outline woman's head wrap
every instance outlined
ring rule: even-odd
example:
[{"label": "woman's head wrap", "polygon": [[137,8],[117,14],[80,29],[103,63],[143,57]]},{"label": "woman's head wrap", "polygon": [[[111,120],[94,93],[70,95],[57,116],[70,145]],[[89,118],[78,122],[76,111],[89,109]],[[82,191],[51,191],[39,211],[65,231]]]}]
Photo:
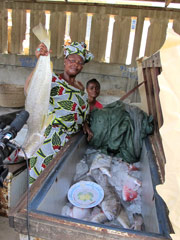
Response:
[{"label": "woman's head wrap", "polygon": [[94,58],[93,54],[89,52],[86,48],[86,44],[83,42],[73,42],[69,45],[64,45],[64,54],[66,58],[70,55],[72,54],[76,54],[82,57],[85,63],[86,63],[93,59]]}]

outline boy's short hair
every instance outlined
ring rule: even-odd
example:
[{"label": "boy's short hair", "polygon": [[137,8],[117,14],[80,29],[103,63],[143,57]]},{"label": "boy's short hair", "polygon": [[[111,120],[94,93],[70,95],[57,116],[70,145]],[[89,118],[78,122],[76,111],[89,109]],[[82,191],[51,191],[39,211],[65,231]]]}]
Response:
[{"label": "boy's short hair", "polygon": [[100,88],[100,84],[97,79],[93,78],[94,79],[90,79],[86,84],[86,87],[87,89],[90,83],[94,83],[98,85],[99,89]]}]

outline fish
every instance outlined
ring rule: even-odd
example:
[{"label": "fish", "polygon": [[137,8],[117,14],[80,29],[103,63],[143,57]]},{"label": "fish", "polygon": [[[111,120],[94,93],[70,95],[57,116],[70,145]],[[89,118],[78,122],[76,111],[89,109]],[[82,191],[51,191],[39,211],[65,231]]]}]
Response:
[{"label": "fish", "polygon": [[102,212],[100,208],[97,206],[93,208],[91,214],[91,218],[92,218],[96,215]]},{"label": "fish", "polygon": [[128,218],[128,216],[124,208],[125,207],[121,207],[120,213],[119,214],[117,218],[118,222],[125,228],[131,229],[130,228],[130,222]]},{"label": "fish", "polygon": [[88,220],[90,218],[91,214],[91,209],[81,208],[74,206],[73,206],[69,203],[67,203],[62,209],[61,213],[63,216],[75,218],[83,220],[85,219]]},{"label": "fish", "polygon": [[[45,137],[43,136],[46,128],[54,118],[53,114],[48,116],[48,110],[50,94],[51,89],[52,73],[51,65],[50,60],[50,55],[47,56],[40,56],[38,60],[31,79],[27,90],[27,94],[25,102],[25,110],[29,112],[29,118],[27,122],[28,129],[26,137],[23,146],[27,156],[29,158],[37,151],[40,146],[44,141]],[[39,40],[45,44],[48,50],[50,49],[50,35],[41,24],[33,28],[33,32]]]},{"label": "fish", "polygon": [[85,174],[81,176],[73,181],[73,184],[77,183],[75,182],[84,181],[93,181],[92,177],[89,175]]},{"label": "fish", "polygon": [[89,170],[88,166],[85,161],[84,159],[82,160],[78,163],[77,162],[76,169],[76,173],[74,177],[74,182],[78,181],[84,177],[88,171]]},{"label": "fish", "polygon": [[90,221],[93,222],[99,223],[103,223],[108,220],[106,216],[103,212],[99,207],[94,207],[91,213],[91,216]]},{"label": "fish", "polygon": [[141,231],[143,227],[143,218],[141,214],[136,213],[134,214],[133,215],[134,223],[131,228],[135,230]]},{"label": "fish", "polygon": [[106,190],[106,187],[111,185],[109,184],[107,175],[105,175],[99,170],[101,169],[94,169],[91,171],[91,175],[90,175],[96,183],[97,183],[104,189],[102,190]]},{"label": "fish", "polygon": [[91,213],[91,209],[87,208],[80,208],[75,206],[72,208],[72,212],[71,217],[83,220],[83,219],[87,219],[89,218]]},{"label": "fish", "polygon": [[[130,175],[128,165],[124,163],[117,162],[111,165],[111,173],[112,177],[110,178],[108,178],[110,185],[114,186],[118,195],[122,195],[121,196],[124,201],[130,201],[134,200],[137,196],[138,194],[138,190],[141,186],[142,185],[141,181],[137,178],[133,176]],[[140,173],[139,171],[135,171],[137,172]]]},{"label": "fish", "polygon": [[90,220],[91,222],[100,223],[102,223],[106,221],[107,219],[106,215],[102,212],[101,212],[97,214],[92,218]]},{"label": "fish", "polygon": [[89,174],[91,174],[91,171],[95,169],[100,169],[102,173],[110,177],[111,177],[110,169],[111,165],[112,158],[109,156],[103,154],[97,153],[94,157],[94,158],[89,171]]},{"label": "fish", "polygon": [[105,198],[102,202],[100,206],[101,206],[103,212],[109,221],[111,221],[115,219],[117,214],[118,214],[118,210],[119,208],[118,204],[117,199],[112,196],[108,196],[110,197],[105,197]]},{"label": "fish", "polygon": [[67,203],[62,209],[61,213],[63,216],[67,216],[68,217],[72,216],[72,207],[70,207]]},{"label": "fish", "polygon": [[99,168],[100,170],[103,174],[109,176],[107,177],[111,177],[111,174],[108,168],[104,167]]},{"label": "fish", "polygon": [[91,175],[98,184],[103,188],[104,192],[104,198],[103,200],[100,204],[100,206],[103,212],[109,221],[114,220],[119,212],[119,210],[121,207],[120,200],[118,196],[113,187],[109,184],[108,180],[108,176],[103,174],[100,170],[101,169],[94,169],[91,171]]}]

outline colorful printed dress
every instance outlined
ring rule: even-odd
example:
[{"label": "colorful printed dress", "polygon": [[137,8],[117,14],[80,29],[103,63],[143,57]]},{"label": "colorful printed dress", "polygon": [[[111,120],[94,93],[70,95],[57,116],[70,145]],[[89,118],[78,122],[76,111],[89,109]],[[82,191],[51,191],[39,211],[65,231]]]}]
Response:
[{"label": "colorful printed dress", "polygon": [[54,156],[69,139],[71,135],[79,131],[81,127],[83,122],[84,122],[89,111],[88,100],[87,95],[82,91],[68,84],[64,79],[53,74],[52,80],[52,84],[50,97],[49,114],[54,114],[54,117],[51,123],[46,129],[44,134],[45,136],[45,140],[42,146],[35,154],[30,160],[30,168],[29,173],[30,177],[29,180],[29,184],[34,183],[37,178],[50,162]]}]

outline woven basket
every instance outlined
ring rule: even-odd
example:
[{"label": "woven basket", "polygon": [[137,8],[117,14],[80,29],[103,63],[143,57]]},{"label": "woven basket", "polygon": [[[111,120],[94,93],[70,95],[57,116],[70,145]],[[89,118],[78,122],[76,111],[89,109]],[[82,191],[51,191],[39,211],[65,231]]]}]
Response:
[{"label": "woven basket", "polygon": [[25,103],[24,88],[24,86],[13,84],[0,84],[0,106],[3,107],[23,107]]}]

